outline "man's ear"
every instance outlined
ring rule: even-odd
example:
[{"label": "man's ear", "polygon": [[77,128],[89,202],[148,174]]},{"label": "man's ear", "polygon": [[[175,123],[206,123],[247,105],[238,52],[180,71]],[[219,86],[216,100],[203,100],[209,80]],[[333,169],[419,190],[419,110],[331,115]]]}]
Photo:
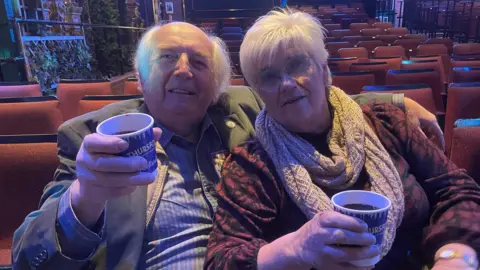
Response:
[{"label": "man's ear", "polygon": [[330,70],[328,66],[328,64],[323,64],[322,67],[323,79],[326,86],[330,86],[332,83],[331,78],[331,74]]}]

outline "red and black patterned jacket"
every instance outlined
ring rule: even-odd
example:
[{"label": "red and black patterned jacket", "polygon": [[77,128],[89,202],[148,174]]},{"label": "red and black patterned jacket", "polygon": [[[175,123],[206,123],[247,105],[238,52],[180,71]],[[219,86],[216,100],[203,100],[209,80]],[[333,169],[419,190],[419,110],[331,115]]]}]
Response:
[{"label": "red and black patterned jacket", "polygon": [[[376,265],[375,269],[417,269],[423,264],[432,262],[435,252],[443,245],[453,242],[468,244],[480,254],[480,188],[466,173],[448,160],[444,153],[425,137],[418,128],[408,122],[404,113],[392,105],[384,104],[375,104],[362,107],[365,118],[389,153],[402,179],[405,198],[405,213],[392,248],[388,254]],[[209,241],[205,269],[257,269],[257,257],[259,249],[264,245],[282,236],[295,231],[308,221],[301,211],[289,197],[266,153],[258,142],[251,141],[235,149],[224,165],[222,180],[217,187],[219,202],[215,223]],[[364,172],[353,189],[368,188],[368,175]],[[330,196],[339,191],[323,190]]]}]

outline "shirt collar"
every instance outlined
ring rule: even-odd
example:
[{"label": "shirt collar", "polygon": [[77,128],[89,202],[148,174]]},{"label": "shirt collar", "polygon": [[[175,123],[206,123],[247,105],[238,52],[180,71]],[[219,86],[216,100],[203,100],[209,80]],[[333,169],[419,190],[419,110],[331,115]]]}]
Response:
[{"label": "shirt collar", "polygon": [[[161,129],[162,130],[162,134],[160,138],[160,143],[164,148],[171,141],[173,137],[178,137],[184,139],[184,138],[176,134],[164,126],[164,125],[157,121],[155,121],[155,127],[157,127]],[[204,119],[202,121],[200,137],[202,135],[211,127],[216,131],[215,127],[213,123],[208,115],[205,115]],[[218,131],[214,133],[218,136]]]}]

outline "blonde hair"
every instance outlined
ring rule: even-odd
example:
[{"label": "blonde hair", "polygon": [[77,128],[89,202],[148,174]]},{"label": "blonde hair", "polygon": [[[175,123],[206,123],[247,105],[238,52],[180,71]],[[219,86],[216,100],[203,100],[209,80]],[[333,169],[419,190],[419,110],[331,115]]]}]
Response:
[{"label": "blonde hair", "polygon": [[[228,88],[232,69],[231,68],[231,63],[225,43],[219,38],[212,35],[207,35],[213,46],[212,57],[212,73],[213,71],[216,87],[216,100]],[[149,78],[152,66],[152,56],[158,52],[158,49],[155,43],[155,39],[154,39],[156,32],[160,30],[165,24],[161,24],[152,27],[144,33],[138,45],[134,61],[134,66],[139,78],[139,80],[143,86],[143,81]]]},{"label": "blonde hair", "polygon": [[[317,66],[326,64],[328,57],[328,53],[325,47],[324,41],[326,34],[326,30],[317,19],[310,15],[299,11],[288,9],[272,10],[266,15],[259,18],[247,32],[240,49],[240,61],[243,74],[248,83],[255,87],[257,83],[255,79],[258,72],[260,63],[267,57],[270,64],[275,57],[276,52],[279,48],[286,50],[292,46],[300,49],[310,54]],[[325,69],[328,75],[327,85],[331,85],[331,77],[328,68]]]}]

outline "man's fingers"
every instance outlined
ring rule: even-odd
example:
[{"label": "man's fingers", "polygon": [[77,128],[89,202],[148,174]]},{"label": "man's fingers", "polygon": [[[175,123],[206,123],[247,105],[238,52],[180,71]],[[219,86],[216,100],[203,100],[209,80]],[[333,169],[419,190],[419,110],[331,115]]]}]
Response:
[{"label": "man's fingers", "polygon": [[107,155],[94,155],[92,156],[87,154],[82,156],[82,158],[79,163],[92,170],[98,172],[126,173],[132,173],[142,171],[148,167],[148,163],[144,157],[138,156],[127,157]]},{"label": "man's fingers", "polygon": [[120,138],[113,136],[105,136],[95,133],[86,136],[83,142],[83,147],[87,152],[92,153],[118,154],[124,151],[128,148],[128,143],[124,140]]},{"label": "man's fingers", "polygon": [[153,128],[154,138],[155,142],[159,141],[161,137],[162,133],[162,130],[159,128]]},{"label": "man's fingers", "polygon": [[331,246],[324,246],[324,254],[328,256],[334,260],[334,261],[342,263],[343,262],[349,262],[359,260],[369,259],[374,257],[380,255],[380,251],[379,247],[375,245],[364,247],[353,247]]},{"label": "man's fingers", "polygon": [[363,221],[359,219],[352,217],[336,212],[331,211],[329,212],[323,212],[313,217],[317,220],[319,227],[328,228],[337,228],[349,230],[349,231],[362,233],[367,231],[368,225]]}]

